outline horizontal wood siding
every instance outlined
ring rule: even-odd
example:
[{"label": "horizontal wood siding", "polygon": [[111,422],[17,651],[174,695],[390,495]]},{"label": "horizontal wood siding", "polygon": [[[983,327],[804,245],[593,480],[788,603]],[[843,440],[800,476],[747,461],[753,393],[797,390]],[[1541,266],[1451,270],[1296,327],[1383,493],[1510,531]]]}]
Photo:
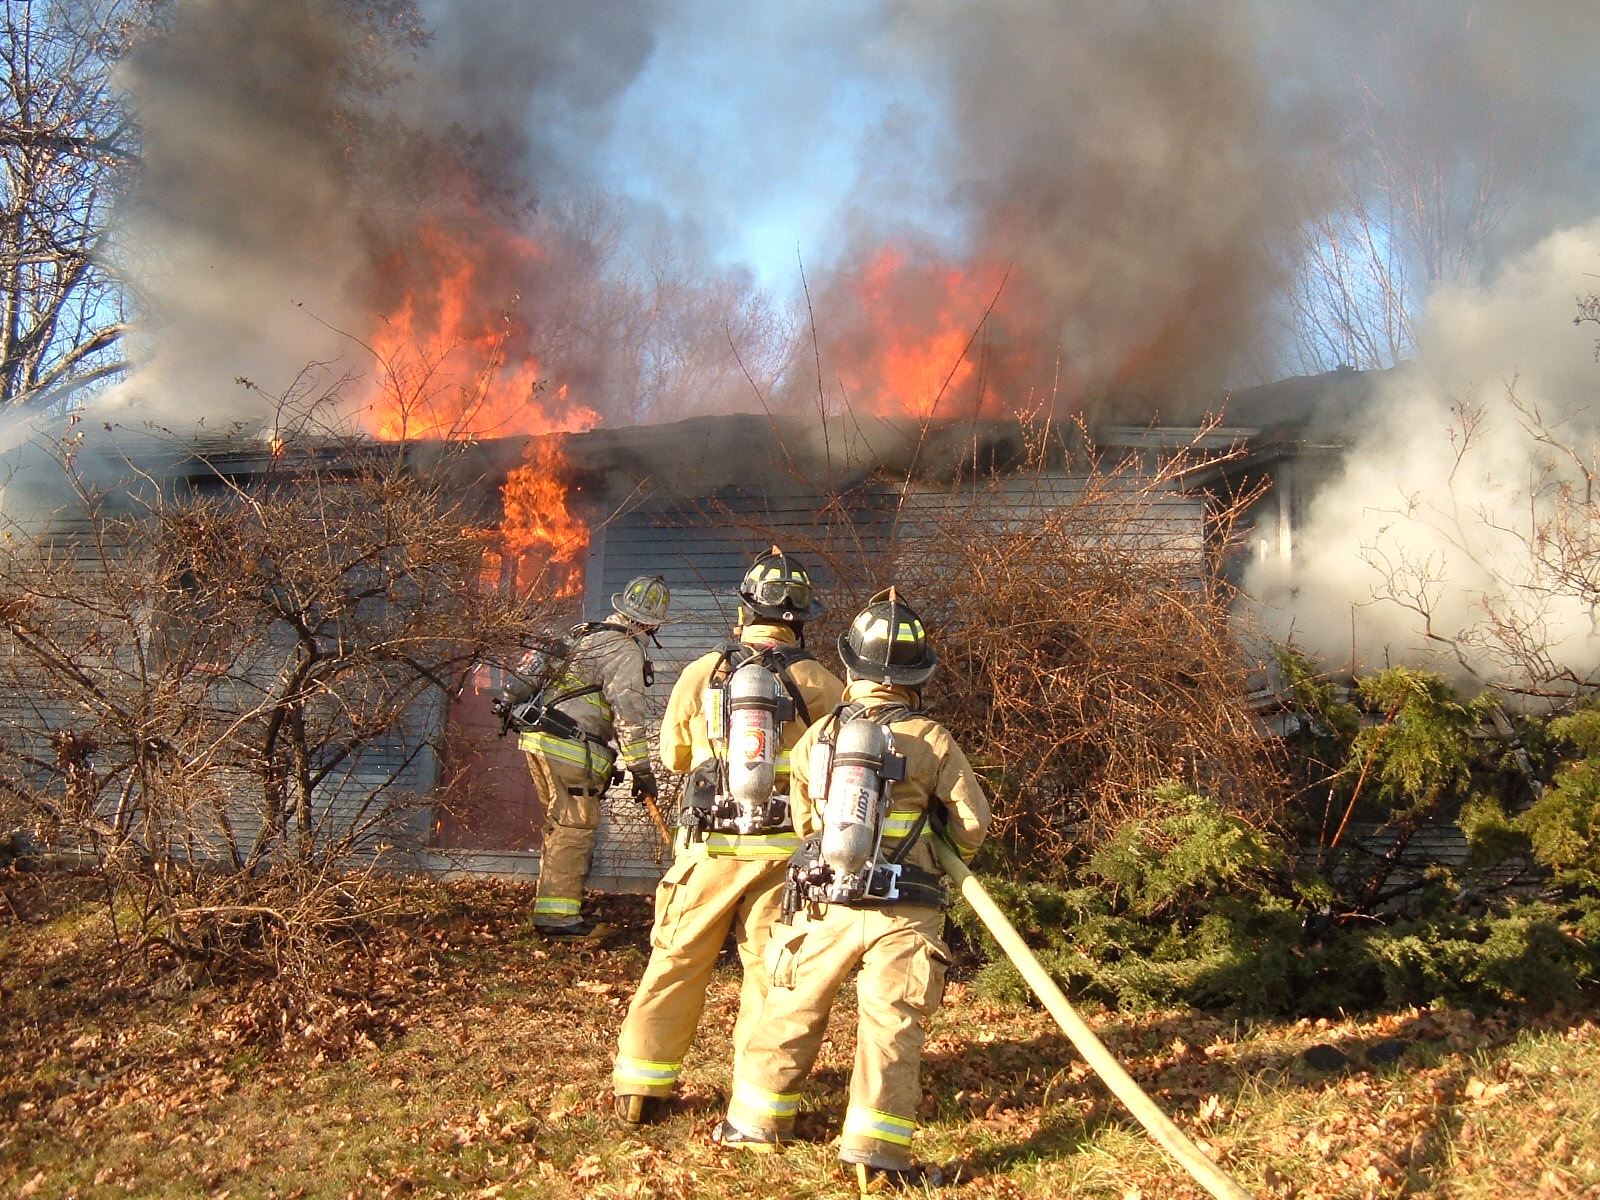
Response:
[{"label": "horizontal wood siding", "polygon": [[[764,421],[717,420],[580,435],[568,447],[581,483],[573,497],[593,528],[584,577],[584,615],[600,619],[611,611],[610,600],[633,576],[662,574],[673,593],[670,617],[651,652],[657,675],[649,696],[655,721],[683,665],[728,638],[736,618],[738,585],[751,560],[774,540],[804,559],[822,595],[835,605],[851,603],[815,546],[848,547],[850,572],[863,580],[892,574],[896,545],[913,545],[945,517],[975,503],[998,522],[1020,525],[1083,502],[1083,480],[1068,473],[1018,476],[972,486],[908,485],[855,473],[843,499],[787,470],[787,456],[769,435],[765,449],[747,461],[732,450],[769,428]],[[449,830],[443,809],[414,810],[409,802],[396,807],[406,818],[371,832],[366,844],[406,847],[425,835],[433,844],[415,859],[432,867],[530,875],[537,870],[538,826],[542,821],[518,755],[487,712],[494,680],[478,680],[461,699],[452,721],[442,694],[422,702],[392,740],[366,747],[322,789],[319,816],[332,827],[365,826],[373,796],[426,797],[439,783],[445,738],[464,734],[478,748],[452,746],[454,760],[492,745],[493,771],[485,775],[479,804],[506,808],[518,830],[494,843]],[[591,882],[598,887],[637,890],[651,888],[666,864],[659,836],[622,784],[607,797]],[[1120,535],[1155,554],[1180,556],[1203,570],[1204,513],[1201,501],[1175,494],[1152,499],[1120,527]],[[262,444],[236,445],[222,439],[189,455],[147,448],[152,470],[171,489],[207,490],[225,477],[248,484],[269,463]],[[56,525],[67,545],[86,546],[87,524],[57,504]],[[247,838],[255,833],[249,786],[240,786],[240,803],[228,817]],[[676,779],[663,775],[663,809],[674,812]],[[1106,490],[1095,503],[1116,504],[1116,492]]]},{"label": "horizontal wood siding", "polygon": [[[821,497],[793,491],[772,495],[726,489],[716,495],[685,501],[654,500],[639,504],[593,531],[586,570],[585,609],[595,617],[610,611],[610,599],[635,575],[662,575],[672,592],[669,620],[657,633],[658,648],[650,650],[656,680],[649,693],[654,733],[674,682],[686,664],[729,639],[738,614],[737,589],[750,563],[775,540],[788,547],[817,539]],[[604,820],[597,840],[591,881],[616,880],[652,887],[668,863],[657,852],[661,841],[643,811],[618,787],[607,798]],[[673,821],[680,779],[662,772],[663,810]],[[825,592],[834,584],[824,563],[807,556],[814,583]]]}]

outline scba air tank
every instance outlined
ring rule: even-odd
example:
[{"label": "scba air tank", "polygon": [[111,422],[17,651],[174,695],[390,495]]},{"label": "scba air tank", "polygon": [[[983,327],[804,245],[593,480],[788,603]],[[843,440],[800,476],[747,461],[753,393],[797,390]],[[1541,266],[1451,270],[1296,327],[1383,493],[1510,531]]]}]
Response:
[{"label": "scba air tank", "polygon": [[886,728],[873,721],[858,717],[843,724],[836,736],[822,804],[823,820],[820,857],[833,869],[836,885],[858,874],[872,858],[876,847],[880,797],[883,783],[882,772],[890,747]]},{"label": "scba air tank", "polygon": [[763,816],[774,792],[781,716],[782,685],[772,672],[758,663],[750,662],[738,668],[728,682],[727,776],[729,793],[743,813]]}]

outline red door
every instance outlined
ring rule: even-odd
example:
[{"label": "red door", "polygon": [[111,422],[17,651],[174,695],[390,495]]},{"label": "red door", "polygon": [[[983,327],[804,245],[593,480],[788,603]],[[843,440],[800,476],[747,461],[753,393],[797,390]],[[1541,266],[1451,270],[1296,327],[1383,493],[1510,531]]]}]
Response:
[{"label": "red door", "polygon": [[514,733],[499,736],[501,722],[491,711],[492,702],[501,685],[500,672],[479,666],[461,693],[452,700],[448,716],[441,802],[435,813],[434,847],[444,850],[502,851],[535,851],[540,848],[543,813]]}]

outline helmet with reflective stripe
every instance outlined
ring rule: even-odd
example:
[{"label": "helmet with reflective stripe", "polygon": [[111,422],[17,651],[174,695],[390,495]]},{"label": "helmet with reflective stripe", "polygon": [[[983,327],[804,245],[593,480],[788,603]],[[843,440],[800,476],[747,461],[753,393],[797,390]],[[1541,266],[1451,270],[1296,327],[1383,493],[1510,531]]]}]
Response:
[{"label": "helmet with reflective stripe", "polygon": [[629,581],[620,593],[612,594],[611,603],[616,613],[640,625],[653,629],[665,622],[670,600],[670,591],[663,578],[658,575],[635,577]]},{"label": "helmet with reflective stripe", "polygon": [[805,569],[797,560],[774,545],[770,551],[758,557],[745,574],[739,589],[739,595],[748,609],[760,617],[799,624],[821,613],[822,605],[814,599],[811,580]]},{"label": "helmet with reflective stripe", "polygon": [[854,677],[890,684],[918,687],[932,676],[938,660],[929,645],[925,627],[915,612],[897,597],[895,589],[891,588],[874,596],[839,639],[838,650],[843,663]]}]

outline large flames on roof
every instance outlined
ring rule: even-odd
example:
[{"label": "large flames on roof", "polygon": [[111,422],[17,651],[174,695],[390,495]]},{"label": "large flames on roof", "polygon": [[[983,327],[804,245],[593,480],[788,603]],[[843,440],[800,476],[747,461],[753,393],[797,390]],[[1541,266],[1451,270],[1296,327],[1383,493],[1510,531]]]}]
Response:
[{"label": "large flames on roof", "polygon": [[385,273],[395,295],[383,309],[370,343],[383,384],[366,408],[366,427],[378,438],[483,438],[584,430],[599,422],[594,411],[569,401],[566,390],[543,375],[529,325],[518,312],[519,282],[539,261],[539,248],[529,239],[494,225],[453,228],[434,218],[422,226],[407,254],[392,256]]},{"label": "large flames on roof", "polygon": [[858,302],[867,319],[862,334],[866,354],[862,360],[841,365],[839,374],[853,403],[876,415],[912,415],[926,417],[953,406],[944,401],[967,390],[977,369],[972,351],[974,315],[983,312],[983,299],[972,295],[972,279],[949,265],[914,266],[904,251],[893,246],[882,249],[870,260],[856,282]]},{"label": "large flames on roof", "polygon": [[[565,596],[579,591],[589,529],[571,513],[565,480],[570,474],[559,434],[586,430],[601,422],[598,413],[575,401],[542,362],[535,306],[524,313],[517,302],[525,289],[535,295],[543,275],[557,269],[536,242],[463,196],[456,216],[428,219],[386,263],[380,279],[379,315],[368,343],[379,370],[362,412],[363,425],[374,436],[384,440],[529,438],[522,463],[508,473],[501,492],[503,518],[497,529],[485,531],[485,578],[496,586]],[[1009,382],[994,366],[995,315],[1006,281],[1005,271],[965,267],[891,243],[835,279],[826,294],[827,316],[837,331],[822,348],[825,365],[841,387],[844,406],[860,415],[923,419],[1005,413]]]},{"label": "large flames on roof", "polygon": [[517,312],[518,282],[538,267],[539,247],[531,240],[488,221],[466,229],[433,219],[421,227],[407,254],[393,256],[383,275],[389,295],[369,344],[378,365],[378,383],[363,410],[363,426],[382,440],[433,439],[472,440],[531,435],[521,465],[510,471],[502,488],[503,519],[498,529],[485,531],[485,579],[498,586],[568,595],[581,588],[581,559],[588,542],[588,527],[570,512],[565,482],[566,460],[558,439],[542,435],[588,430],[599,422],[598,414],[569,400],[566,389],[544,375],[529,325]]},{"label": "large flames on roof", "polygon": [[821,304],[824,320],[832,322],[843,316],[842,332],[824,338],[825,367],[838,379],[848,411],[882,417],[908,416],[921,419],[976,415],[997,416],[1016,409],[1015,375],[997,370],[996,338],[1018,329],[1017,284],[1004,269],[959,265],[891,242],[866,257],[861,266],[836,281]]}]

